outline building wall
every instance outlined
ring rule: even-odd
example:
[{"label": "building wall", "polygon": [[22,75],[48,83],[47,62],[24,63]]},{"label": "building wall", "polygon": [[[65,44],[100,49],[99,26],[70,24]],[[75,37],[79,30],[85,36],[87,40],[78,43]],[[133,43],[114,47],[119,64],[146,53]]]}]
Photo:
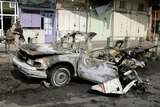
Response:
[{"label": "building wall", "polygon": [[73,10],[76,10],[80,8],[85,8],[86,6],[86,1],[84,0],[57,0],[56,8],[59,9]]},{"label": "building wall", "polygon": [[107,9],[106,11],[99,15],[95,12],[97,11],[93,11],[91,14],[90,21],[90,31],[92,32],[96,32],[97,34],[98,35],[94,37],[93,40],[94,41],[102,41],[107,40],[107,37],[110,37],[112,34],[112,11],[111,9]]},{"label": "building wall", "polygon": [[[96,32],[97,34],[98,35],[93,38],[93,41],[106,41],[108,37],[113,36],[113,39],[117,40],[119,39],[123,39],[127,36],[128,36],[133,40],[137,39],[141,37],[145,37],[147,36],[148,24],[148,13],[147,15],[148,7],[148,1],[146,0],[114,0],[114,7],[112,8],[106,8],[106,10],[101,14],[99,14],[93,9],[89,15],[88,20],[88,32]],[[73,31],[86,31],[86,21],[87,17],[85,11],[74,11],[62,10],[58,10],[57,21],[57,33],[58,37],[64,36],[67,33]],[[121,1],[122,2],[126,3],[122,5]],[[120,7],[124,5],[124,8]]]},{"label": "building wall", "polygon": [[156,36],[160,36],[160,10],[153,10],[151,11],[152,13],[150,17],[153,17],[149,19],[152,21],[150,22],[151,26],[151,29],[149,33],[151,34],[149,35],[151,39],[152,36],[154,38]]},{"label": "building wall", "polygon": [[[74,31],[79,31],[86,32],[86,21],[87,19],[86,12],[74,11],[62,10],[58,10],[57,23],[57,32],[58,38],[59,38],[65,35],[66,33]],[[110,10],[106,10],[103,14],[99,15],[97,15],[96,11],[92,11],[91,14],[88,14],[88,25],[87,32],[93,32],[97,33],[97,37],[96,35],[93,39],[93,41],[98,41],[107,40],[107,37],[111,36],[111,31],[112,17],[111,19],[112,14],[111,9]]]},{"label": "building wall", "polygon": [[[156,20],[159,21],[160,21],[160,10],[157,10],[157,11],[153,11],[153,16],[155,16],[155,12],[156,12]],[[155,17],[153,18],[154,20],[155,18]]]},{"label": "building wall", "polygon": [[[124,36],[128,36],[133,40],[138,39],[140,37],[145,37],[147,36],[148,24],[148,16],[147,12],[148,8],[148,1],[146,0],[117,0],[115,3],[115,5],[114,10],[115,8],[114,15],[114,22],[113,35],[114,39],[123,39],[126,37]],[[121,1],[124,1],[125,3],[122,7]]]},{"label": "building wall", "polygon": [[142,15],[138,14],[140,15],[134,14],[130,14],[115,12],[114,15],[115,16],[114,19],[114,34],[113,32],[114,39],[124,39],[126,35],[127,36],[128,36],[132,39],[138,39],[140,37],[146,37],[148,28],[147,29],[148,25],[148,19],[147,15]]},{"label": "building wall", "polygon": [[[97,15],[96,11],[91,13],[91,18],[90,31],[93,31],[97,33],[97,36],[92,40],[96,41],[100,41],[107,40],[108,37],[113,36],[113,39],[116,40],[123,39],[127,36],[129,36],[131,40],[135,40],[140,38],[141,37],[145,37],[147,36],[148,24],[148,13],[147,15],[148,7],[148,1],[146,0],[115,0],[114,3],[113,12],[112,9],[108,9],[100,15]],[[120,6],[120,2],[123,1],[127,4],[125,4],[125,8],[121,8]],[[142,8],[138,5],[143,5],[143,8]]]},{"label": "building wall", "polygon": [[[55,26],[55,13],[54,9],[42,8],[23,7],[21,7],[20,10],[21,10],[20,14],[21,24],[22,28],[28,33],[24,33],[24,36],[27,37],[26,41],[29,42],[28,40],[29,36],[31,39],[35,39],[35,34],[39,33],[38,39],[37,39],[38,41],[36,42],[41,43],[43,40],[43,44],[45,42],[52,42],[56,41],[56,38],[55,31],[56,33],[55,29],[56,31],[54,24]],[[33,33],[32,31],[33,29]]]},{"label": "building wall", "polygon": [[[128,10],[137,11],[138,9],[138,5],[140,4],[144,4],[144,10],[142,11],[147,11],[148,10],[148,6],[149,4],[148,0],[114,0],[115,4],[114,2],[115,6],[114,8],[116,9],[123,10]],[[125,5],[125,9],[120,8],[120,4],[122,4],[119,2],[124,1],[126,6]]]},{"label": "building wall", "polygon": [[41,28],[41,15],[40,14],[30,13],[22,13],[21,16],[21,23],[22,27],[36,28],[34,27],[38,28]]},{"label": "building wall", "polygon": [[80,31],[85,32],[86,30],[86,12],[76,11],[60,10],[58,10],[57,13],[57,36],[59,40],[61,36],[62,37],[67,33],[74,31]]},{"label": "building wall", "polygon": [[44,30],[36,29],[23,29],[23,33],[26,43],[45,43],[45,31]]},{"label": "building wall", "polygon": [[6,31],[11,27],[14,22],[15,24],[16,18],[17,17],[19,12],[18,9],[18,3],[13,1],[9,1],[1,0],[0,3],[0,36],[4,36]]}]

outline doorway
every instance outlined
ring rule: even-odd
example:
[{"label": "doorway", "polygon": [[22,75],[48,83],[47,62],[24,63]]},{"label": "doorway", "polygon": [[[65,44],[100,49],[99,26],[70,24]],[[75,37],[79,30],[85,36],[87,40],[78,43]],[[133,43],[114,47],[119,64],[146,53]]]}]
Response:
[{"label": "doorway", "polygon": [[7,30],[11,27],[12,23],[12,17],[10,16],[3,16],[3,29],[5,34]]},{"label": "doorway", "polygon": [[44,29],[45,33],[45,41],[46,43],[55,41],[54,35],[52,34],[54,34],[53,29],[54,31],[54,12],[53,11],[51,12],[44,12],[40,13],[42,14],[41,23],[42,21],[41,28]]}]

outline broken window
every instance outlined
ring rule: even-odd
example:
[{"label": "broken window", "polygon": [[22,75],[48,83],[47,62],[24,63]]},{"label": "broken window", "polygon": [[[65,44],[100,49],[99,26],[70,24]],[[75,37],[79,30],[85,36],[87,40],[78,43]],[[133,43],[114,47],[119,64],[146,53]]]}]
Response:
[{"label": "broken window", "polygon": [[153,19],[155,20],[156,19],[157,21],[158,16],[158,12],[157,11],[153,11],[152,14]]},{"label": "broken window", "polygon": [[3,8],[2,6],[3,10],[3,14],[14,14],[14,8],[12,6],[14,5],[11,5],[11,4],[7,2],[3,2]]},{"label": "broken window", "polygon": [[118,8],[125,9],[126,9],[126,1],[120,1],[120,7]]},{"label": "broken window", "polygon": [[139,3],[138,7],[138,11],[144,11],[144,4],[140,3]]},{"label": "broken window", "polygon": [[158,31],[156,32],[160,32],[160,21],[158,21],[157,25],[158,23],[157,27],[158,25],[157,29]]}]

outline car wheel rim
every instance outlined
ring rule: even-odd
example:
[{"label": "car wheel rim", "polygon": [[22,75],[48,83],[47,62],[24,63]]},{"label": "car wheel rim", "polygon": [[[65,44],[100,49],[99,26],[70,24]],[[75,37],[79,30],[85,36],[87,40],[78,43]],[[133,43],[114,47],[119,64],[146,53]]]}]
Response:
[{"label": "car wheel rim", "polygon": [[69,71],[68,70],[64,68],[59,68],[61,69],[57,70],[57,72],[55,76],[56,77],[55,80],[56,84],[61,85],[66,84],[69,78]]}]

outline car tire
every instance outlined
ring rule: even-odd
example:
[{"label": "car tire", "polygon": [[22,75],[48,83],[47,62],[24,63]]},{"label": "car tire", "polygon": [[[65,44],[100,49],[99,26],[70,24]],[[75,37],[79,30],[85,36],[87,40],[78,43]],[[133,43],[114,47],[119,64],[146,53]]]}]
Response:
[{"label": "car tire", "polygon": [[51,85],[56,87],[60,87],[64,86],[70,82],[71,76],[71,72],[69,68],[67,66],[63,65],[58,65],[60,66],[53,67],[50,72],[49,74],[49,78]]}]

